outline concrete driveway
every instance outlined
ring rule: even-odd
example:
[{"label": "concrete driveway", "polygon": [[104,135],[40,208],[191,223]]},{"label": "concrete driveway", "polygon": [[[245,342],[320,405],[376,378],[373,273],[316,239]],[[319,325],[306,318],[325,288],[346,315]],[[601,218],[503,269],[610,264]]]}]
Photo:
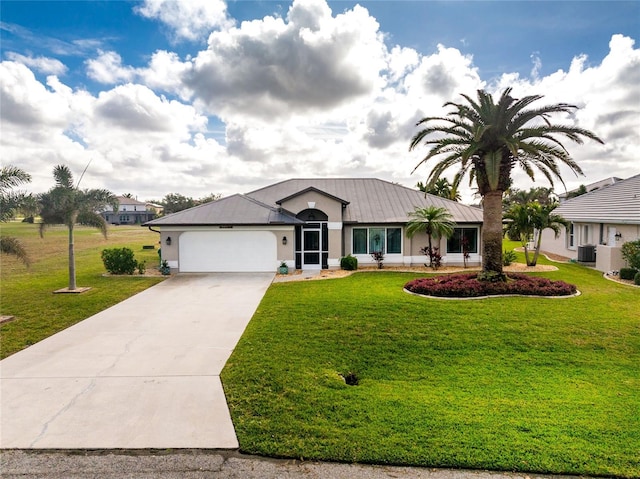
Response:
[{"label": "concrete driveway", "polygon": [[237,448],[238,444],[219,377],[221,371],[274,277],[269,273],[235,274],[179,274],[0,362],[0,448],[64,449],[155,448]]}]

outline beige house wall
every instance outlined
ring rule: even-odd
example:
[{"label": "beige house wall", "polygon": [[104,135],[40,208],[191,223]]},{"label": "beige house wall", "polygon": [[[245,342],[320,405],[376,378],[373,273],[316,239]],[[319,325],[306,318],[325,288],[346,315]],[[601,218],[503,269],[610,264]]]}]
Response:
[{"label": "beige house wall", "polygon": [[577,261],[578,255],[578,247],[586,245],[596,245],[596,269],[603,272],[618,270],[626,265],[621,255],[621,247],[623,243],[640,239],[640,225],[602,223],[603,239],[600,245],[600,223],[575,223],[574,224],[574,240],[573,247],[568,247],[567,231],[563,228],[559,237],[555,238],[552,230],[543,230],[541,250],[566,257]]}]

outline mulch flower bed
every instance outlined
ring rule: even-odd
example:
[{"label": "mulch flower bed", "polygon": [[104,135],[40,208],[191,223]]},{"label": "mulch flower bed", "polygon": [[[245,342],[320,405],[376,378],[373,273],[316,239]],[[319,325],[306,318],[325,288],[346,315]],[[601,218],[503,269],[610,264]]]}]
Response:
[{"label": "mulch flower bed", "polygon": [[494,282],[477,280],[477,273],[467,273],[415,279],[405,284],[405,290],[416,294],[439,297],[460,298],[467,298],[500,295],[516,295],[539,296],[569,296],[577,294],[576,286],[562,281],[553,281],[548,279],[516,273],[510,273],[506,282],[500,281]]}]

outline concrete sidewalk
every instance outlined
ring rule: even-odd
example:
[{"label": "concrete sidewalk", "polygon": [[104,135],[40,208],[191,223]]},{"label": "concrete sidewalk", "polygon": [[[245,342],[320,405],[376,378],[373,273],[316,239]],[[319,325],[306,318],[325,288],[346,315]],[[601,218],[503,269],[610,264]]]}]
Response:
[{"label": "concrete sidewalk", "polygon": [[125,452],[69,452],[1,451],[0,456],[0,468],[4,479],[68,479],[73,478],[94,479],[119,479],[125,477],[131,479],[274,479],[509,479],[574,479],[578,476],[551,475],[455,469],[444,469],[316,462],[272,459],[244,455],[230,451],[175,451],[167,453],[143,454],[133,454]]},{"label": "concrete sidewalk", "polygon": [[219,377],[220,373],[275,275],[263,274],[200,274],[178,275],[128,299],[0,362],[0,448],[77,449],[198,448],[216,449],[237,448],[238,444]]}]

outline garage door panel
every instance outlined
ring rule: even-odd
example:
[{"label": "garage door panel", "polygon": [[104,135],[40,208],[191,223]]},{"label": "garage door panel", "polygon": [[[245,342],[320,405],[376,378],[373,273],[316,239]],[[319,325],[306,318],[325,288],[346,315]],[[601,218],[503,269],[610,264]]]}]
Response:
[{"label": "garage door panel", "polygon": [[193,231],[180,234],[179,253],[179,268],[181,272],[273,272],[277,267],[277,250],[276,237],[272,232],[266,231]]}]

